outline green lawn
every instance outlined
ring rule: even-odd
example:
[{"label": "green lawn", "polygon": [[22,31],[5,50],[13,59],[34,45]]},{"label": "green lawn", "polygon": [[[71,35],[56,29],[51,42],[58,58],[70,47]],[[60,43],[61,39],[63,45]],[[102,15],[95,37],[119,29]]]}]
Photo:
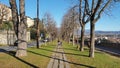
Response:
[{"label": "green lawn", "polygon": [[[48,63],[49,63],[49,61],[53,52],[52,51],[54,50],[56,43],[57,42],[52,42],[54,43],[47,43],[46,46],[44,45],[39,49],[34,48],[36,47],[28,48],[28,56],[24,57],[18,58],[14,56],[13,56],[15,52],[3,53],[5,52],[0,52],[0,68],[31,68],[31,67],[33,68],[38,67],[42,68],[46,68]],[[88,55],[88,49],[84,49],[86,50],[83,52],[81,52],[74,47],[70,44],[63,42],[63,47],[69,63],[70,63],[71,67],[72,68],[90,68],[94,67],[99,68],[120,68],[120,58],[112,56],[108,54],[98,51],[95,52],[95,58],[89,58]]]},{"label": "green lawn", "polygon": [[0,46],[8,46],[5,44],[0,44]]},{"label": "green lawn", "polygon": [[112,56],[108,54],[98,51],[95,52],[95,58],[89,58],[88,55],[88,49],[86,48],[84,52],[79,52],[81,51],[77,50],[75,46],[74,47],[70,44],[64,42],[63,45],[64,50],[66,54],[68,61],[72,62],[70,63],[71,67],[72,68],[93,68],[91,67],[95,68],[93,67],[98,68],[120,68],[120,56],[119,58],[117,57]]},{"label": "green lawn", "polygon": [[[55,44],[53,43],[48,43],[50,44],[45,44],[48,46],[44,46],[44,45],[39,49],[34,48],[36,47],[28,48],[28,56],[24,57],[18,58],[14,56],[12,56],[16,53],[14,52],[8,52],[10,53],[6,52],[8,53],[0,52],[0,68],[32,68],[30,67],[34,68],[37,67],[42,68],[46,68],[48,63],[49,63],[50,57],[52,54],[52,52],[51,51],[53,51],[55,47]],[[48,51],[48,50],[52,50],[50,51]]]}]

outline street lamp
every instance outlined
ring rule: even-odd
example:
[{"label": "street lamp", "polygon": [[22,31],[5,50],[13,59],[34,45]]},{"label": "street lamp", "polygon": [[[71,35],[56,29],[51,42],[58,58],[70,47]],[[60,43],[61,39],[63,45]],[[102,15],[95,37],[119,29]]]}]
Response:
[{"label": "street lamp", "polygon": [[37,48],[39,48],[39,0],[37,0],[37,17],[36,21],[37,19],[36,23],[37,21],[36,33],[37,33],[36,38],[36,44],[37,42],[36,46],[37,44]]}]

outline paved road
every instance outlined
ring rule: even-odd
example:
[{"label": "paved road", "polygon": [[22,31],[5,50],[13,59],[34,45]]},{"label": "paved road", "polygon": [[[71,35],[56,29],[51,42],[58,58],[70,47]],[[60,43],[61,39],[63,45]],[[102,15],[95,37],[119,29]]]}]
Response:
[{"label": "paved road", "polygon": [[[15,51],[17,48],[17,46],[0,46],[0,52],[7,51]],[[32,43],[28,43],[28,47],[35,47],[36,46],[36,42],[30,42]],[[39,42],[40,45],[44,43],[40,42]]]},{"label": "paved road", "polygon": [[68,60],[67,59],[62,48],[60,46],[56,46],[55,51],[55,53],[53,53],[51,60],[50,60],[48,65],[47,68],[70,68],[70,66],[68,62],[64,62]]},{"label": "paved road", "polygon": [[14,51],[18,48],[15,46],[0,46],[0,52],[9,51]]},{"label": "paved road", "polygon": [[[28,43],[28,47],[35,47],[36,45],[36,41]],[[40,45],[44,43],[40,41],[39,42]]]},{"label": "paved road", "polygon": [[111,54],[120,56],[120,50],[118,49],[108,47],[97,45],[96,48],[97,49]]}]

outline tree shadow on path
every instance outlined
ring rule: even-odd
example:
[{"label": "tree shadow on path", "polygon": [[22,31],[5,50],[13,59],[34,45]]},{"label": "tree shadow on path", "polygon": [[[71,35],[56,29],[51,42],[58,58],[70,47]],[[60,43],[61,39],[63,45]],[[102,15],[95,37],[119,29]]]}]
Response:
[{"label": "tree shadow on path", "polygon": [[39,48],[42,50],[48,51],[51,52],[64,54],[73,55],[80,56],[89,57],[86,55],[76,54],[63,52],[57,51],[55,51],[47,49]]},{"label": "tree shadow on path", "polygon": [[92,66],[81,64],[77,63],[68,61],[66,60],[61,59],[52,57],[50,56],[45,55],[41,54],[31,51],[28,50],[28,52],[41,56],[42,56],[53,59],[58,60],[72,64],[82,66],[89,68],[97,68]]}]

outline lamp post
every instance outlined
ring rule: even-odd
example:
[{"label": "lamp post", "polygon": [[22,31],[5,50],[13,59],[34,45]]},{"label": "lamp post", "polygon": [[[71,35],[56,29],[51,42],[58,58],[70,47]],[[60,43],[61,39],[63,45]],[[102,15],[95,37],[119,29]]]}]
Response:
[{"label": "lamp post", "polygon": [[37,19],[36,23],[37,21],[36,33],[37,33],[36,38],[36,44],[38,49],[39,47],[39,0],[37,0],[37,17],[36,21]]}]

